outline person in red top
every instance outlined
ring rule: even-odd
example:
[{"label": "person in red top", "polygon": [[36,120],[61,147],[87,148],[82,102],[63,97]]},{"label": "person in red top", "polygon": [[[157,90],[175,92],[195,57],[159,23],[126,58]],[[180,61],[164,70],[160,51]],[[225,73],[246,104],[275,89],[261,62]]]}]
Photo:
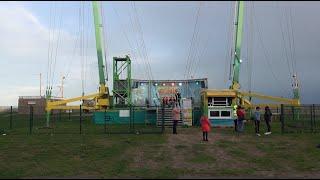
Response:
[{"label": "person in red top", "polygon": [[211,123],[208,118],[207,116],[203,115],[200,120],[201,126],[201,128],[203,132],[203,141],[208,141],[208,132],[210,132],[211,128]]},{"label": "person in red top", "polygon": [[237,120],[237,125],[238,129],[237,130],[238,132],[242,132],[243,130],[243,121],[245,117],[245,113],[244,109],[240,106],[238,106],[237,112],[238,122]]}]

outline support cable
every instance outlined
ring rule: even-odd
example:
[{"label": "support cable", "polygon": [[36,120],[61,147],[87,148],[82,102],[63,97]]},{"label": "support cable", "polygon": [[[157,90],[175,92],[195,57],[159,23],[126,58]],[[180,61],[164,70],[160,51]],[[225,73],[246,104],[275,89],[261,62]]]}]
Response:
[{"label": "support cable", "polygon": [[187,61],[185,69],[184,78],[185,80],[188,76],[188,70],[190,65],[192,50],[193,50],[192,48],[195,40],[195,36],[197,28],[198,20],[200,12],[201,4],[200,2],[195,16],[195,22],[193,30],[193,34],[190,42],[189,51],[187,58]]},{"label": "support cable", "polygon": [[[144,63],[145,68],[145,72],[148,79],[151,79],[151,76],[149,70],[147,66],[146,58],[141,49],[141,44],[140,46],[138,41],[139,41],[140,34],[138,33],[134,33],[137,34],[139,37],[136,37],[135,35],[136,44],[140,58],[139,58],[141,61],[143,65]],[[132,15],[131,14],[129,11],[130,20],[133,30],[139,31],[138,26],[137,20],[136,16]],[[132,10],[133,14],[135,13],[133,3],[131,3],[130,6]],[[140,40],[141,42],[141,37]]]},{"label": "support cable", "polygon": [[[279,82],[279,86],[281,83],[275,74],[272,68],[270,61],[271,57],[270,59],[270,54],[268,50],[265,46],[262,38],[261,28],[261,24],[257,23],[259,22],[256,17],[257,16],[254,16],[256,23],[254,24],[257,24],[257,29],[258,35],[260,42],[260,44],[263,50],[265,58],[266,61],[268,66],[269,66],[270,71],[275,80]],[[256,13],[254,3],[255,2],[252,2],[253,4],[252,3],[253,13],[254,11],[256,15]]]}]

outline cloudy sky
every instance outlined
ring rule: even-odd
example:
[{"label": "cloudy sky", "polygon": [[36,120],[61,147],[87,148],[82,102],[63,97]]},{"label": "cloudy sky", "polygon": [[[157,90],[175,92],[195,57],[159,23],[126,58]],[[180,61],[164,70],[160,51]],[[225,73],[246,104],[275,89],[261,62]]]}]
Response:
[{"label": "cloudy sky", "polygon": [[[103,2],[102,6],[109,80],[107,84],[112,85],[111,66],[113,56],[123,56],[129,54],[132,60],[133,72],[133,78],[144,79],[150,78],[163,79],[208,78],[210,88],[228,88],[229,69],[234,7],[234,2],[131,2]],[[54,89],[53,95],[60,96],[59,88],[62,76],[66,76],[64,83],[64,97],[71,97],[79,96],[83,91],[87,93],[96,92],[98,87],[98,75],[91,2],[1,2],[0,3],[0,77],[1,85],[0,92],[1,98],[0,105],[17,105],[18,96],[39,95],[40,83],[39,77],[42,73],[42,94],[49,83]],[[318,18],[320,14],[320,2],[270,2],[245,2],[245,17],[242,50],[241,56],[243,60],[240,73],[240,81],[242,90],[249,90],[275,96],[292,97],[291,78],[293,72],[297,73],[301,90],[301,99],[303,103],[319,103],[320,82],[318,74],[320,51],[320,22]]]}]

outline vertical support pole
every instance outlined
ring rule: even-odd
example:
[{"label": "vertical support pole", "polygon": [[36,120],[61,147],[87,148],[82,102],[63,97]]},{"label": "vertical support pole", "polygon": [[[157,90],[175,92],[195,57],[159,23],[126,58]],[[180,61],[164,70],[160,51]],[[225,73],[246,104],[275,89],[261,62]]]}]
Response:
[{"label": "vertical support pole", "polygon": [[104,132],[106,135],[106,123],[107,125],[106,121],[107,123],[106,112],[106,107],[104,110]]},{"label": "vertical support pole", "polygon": [[70,108],[68,111],[68,119],[70,122]]},{"label": "vertical support pole", "polygon": [[33,122],[33,107],[31,104],[30,108],[30,112],[29,117],[30,117],[29,122],[29,133],[32,134]]},{"label": "vertical support pole", "polygon": [[295,121],[295,110],[293,105],[292,108],[292,120]]},{"label": "vertical support pole", "polygon": [[314,132],[318,131],[317,130],[316,121],[315,108],[315,104],[311,105],[313,106],[313,120],[314,124],[313,122],[314,128]]},{"label": "vertical support pole", "polygon": [[162,116],[162,124],[161,125],[162,129],[162,133],[164,133],[165,128],[164,127],[164,113],[165,109],[164,111],[164,105],[162,105],[162,114],[161,112]]},{"label": "vertical support pole", "polygon": [[41,86],[42,85],[41,80],[41,72],[40,74],[40,98],[42,93],[41,91],[42,87]]},{"label": "vertical support pole", "polygon": [[311,105],[310,108],[310,129],[312,133],[313,131],[313,116],[314,118],[313,113],[313,105]]},{"label": "vertical support pole", "polygon": [[130,103],[130,106],[132,110],[132,119],[133,127],[133,131],[135,131],[135,120],[134,113],[135,115],[134,110],[134,105],[133,107]]},{"label": "vertical support pole", "polygon": [[82,106],[80,104],[80,120],[79,118],[80,122],[80,134],[82,134]]},{"label": "vertical support pole", "polygon": [[284,106],[285,105],[281,104],[280,114],[281,112],[280,116],[281,128],[281,132],[283,135],[284,131],[284,124],[285,126],[284,121]]},{"label": "vertical support pole", "polygon": [[61,108],[59,111],[59,120],[61,123]]},{"label": "vertical support pole", "polygon": [[48,112],[47,110],[46,115],[46,127],[49,127],[49,122],[51,110]]},{"label": "vertical support pole", "polygon": [[13,109],[11,105],[10,110],[10,129],[12,129],[12,123]]},{"label": "vertical support pole", "polygon": [[[50,115],[51,119],[51,124],[52,128],[55,128],[56,123],[55,120],[55,116],[54,112],[56,112],[54,110],[50,110],[51,116]],[[50,123],[49,121],[49,125],[46,127],[49,128]]]},{"label": "vertical support pole", "polygon": [[277,113],[279,116],[279,107],[277,105]]}]

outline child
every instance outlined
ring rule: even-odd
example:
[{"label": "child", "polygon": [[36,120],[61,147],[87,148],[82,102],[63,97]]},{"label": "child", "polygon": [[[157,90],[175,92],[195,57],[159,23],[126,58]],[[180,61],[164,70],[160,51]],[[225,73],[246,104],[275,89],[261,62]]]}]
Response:
[{"label": "child", "polygon": [[261,115],[260,111],[260,107],[256,107],[256,111],[254,113],[254,118],[255,128],[255,132],[257,136],[261,136],[259,132],[260,120],[260,113]]},{"label": "child", "polygon": [[200,120],[201,126],[203,133],[203,141],[208,141],[208,132],[210,132],[211,128],[211,123],[208,118],[208,117],[204,115],[205,116],[202,116]]}]

